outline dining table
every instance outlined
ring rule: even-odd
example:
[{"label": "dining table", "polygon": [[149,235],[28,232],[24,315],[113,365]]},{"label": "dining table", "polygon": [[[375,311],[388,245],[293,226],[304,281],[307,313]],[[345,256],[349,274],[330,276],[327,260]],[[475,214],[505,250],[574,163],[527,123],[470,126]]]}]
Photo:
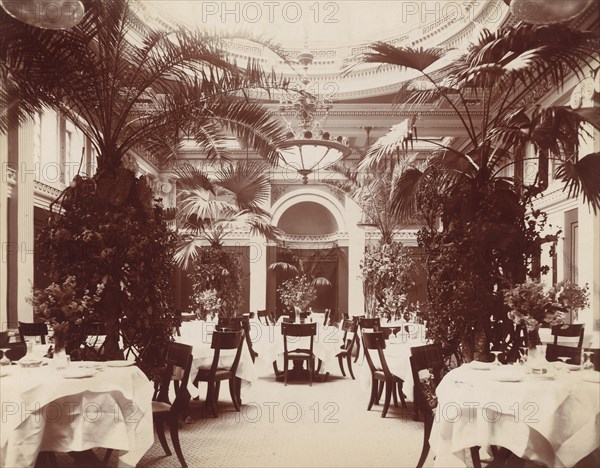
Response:
[{"label": "dining table", "polygon": [[454,369],[444,376],[436,391],[438,403],[429,442],[435,458],[435,467],[466,467],[465,450],[476,446],[489,452],[492,446],[503,447],[519,457],[554,467],[570,467],[599,448],[600,434],[600,373],[560,363],[547,365],[545,373],[537,373],[526,365],[494,365],[475,361]]},{"label": "dining table", "polygon": [[28,359],[41,360],[43,365],[36,367],[23,367],[14,364],[0,367],[0,401],[2,422],[0,436],[0,466],[15,467],[33,467],[40,451],[63,452],[78,452],[100,447],[120,451],[119,466],[135,466],[154,442],[151,404],[154,387],[142,371],[131,362],[124,361],[94,362],[73,362],[65,369],[57,369],[52,359],[24,357]]},{"label": "dining table", "polygon": [[[207,321],[201,320],[193,320],[191,321],[183,322],[180,331],[180,336],[175,336],[175,341],[192,346],[192,365],[188,390],[192,397],[197,397],[200,393],[198,388],[193,385],[193,381],[199,369],[209,369],[213,363],[214,351],[211,347],[213,331],[216,331],[217,322],[212,320]],[[246,342],[244,341],[240,358],[235,376],[240,379],[241,385],[241,397],[247,396],[250,391],[252,384],[257,380],[257,370]],[[231,366],[237,350],[222,350],[220,354],[218,368],[227,368]],[[250,335],[252,337],[252,327]]]},{"label": "dining table", "polygon": [[[275,325],[265,325],[255,321],[251,321],[251,338],[255,351],[259,354],[256,361],[259,375],[272,375],[275,369],[276,376],[280,377],[278,370],[283,368],[284,338],[280,329],[284,318],[282,315]],[[321,320],[317,318],[317,330],[313,340],[313,352],[320,364],[316,366],[324,376],[333,369],[337,368],[337,356],[343,345],[343,331],[333,325],[324,325]],[[288,346],[293,349],[298,348],[308,349],[310,342],[310,337],[288,337]],[[312,321],[310,315],[307,319],[308,323]]]}]

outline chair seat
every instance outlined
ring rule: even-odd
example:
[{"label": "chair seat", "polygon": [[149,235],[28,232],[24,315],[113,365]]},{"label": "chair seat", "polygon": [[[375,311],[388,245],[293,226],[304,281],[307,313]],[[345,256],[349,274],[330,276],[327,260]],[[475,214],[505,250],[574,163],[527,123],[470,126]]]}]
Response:
[{"label": "chair seat", "polygon": [[171,405],[167,403],[158,401],[152,401],[152,412],[155,413],[170,412],[171,408]]},{"label": "chair seat", "polygon": [[308,359],[312,357],[314,357],[314,355],[310,356],[312,355],[308,352],[300,351],[296,351],[292,352],[288,352],[285,356],[289,359]]},{"label": "chair seat", "polygon": [[[231,378],[233,376],[230,369],[221,368],[217,368],[214,378],[216,380],[223,380]],[[199,369],[197,375],[196,380],[201,381],[207,381],[210,377],[210,369]]]}]

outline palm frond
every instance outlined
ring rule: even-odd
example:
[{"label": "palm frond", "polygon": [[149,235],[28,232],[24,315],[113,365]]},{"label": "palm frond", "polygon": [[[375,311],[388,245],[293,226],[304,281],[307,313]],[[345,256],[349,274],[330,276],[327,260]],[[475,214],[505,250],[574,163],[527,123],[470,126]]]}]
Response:
[{"label": "palm frond", "polygon": [[421,48],[417,49],[409,47],[396,47],[390,44],[383,42],[376,42],[370,46],[373,52],[368,52],[363,55],[363,61],[369,63],[382,63],[394,65],[423,72],[427,68],[441,58],[445,53],[442,49],[436,48]]},{"label": "palm frond", "polygon": [[267,202],[270,195],[270,186],[268,172],[268,166],[262,162],[250,161],[238,161],[235,165],[231,164],[221,166],[216,175],[219,181],[219,185],[233,193],[239,208],[243,210],[252,209],[258,209]]},{"label": "palm frond", "polygon": [[557,178],[565,182],[565,190],[568,190],[569,197],[578,197],[581,193],[585,199],[592,207],[596,215],[600,209],[600,153],[591,153],[574,162],[570,160],[563,163],[556,171]]},{"label": "palm frond", "polygon": [[201,170],[190,164],[184,164],[177,167],[174,172],[177,178],[177,182],[179,190],[188,190],[190,191],[205,190],[215,194],[215,188],[208,175]]},{"label": "palm frond", "polygon": [[406,169],[398,178],[395,183],[391,197],[391,209],[400,218],[408,219],[414,216],[417,212],[417,195],[425,173],[416,167],[412,167]]},{"label": "palm frond", "polygon": [[175,263],[185,269],[187,269],[191,261],[192,261],[197,257],[199,249],[203,246],[203,241],[201,238],[194,236],[189,236],[181,237],[181,235],[176,247],[174,258]]},{"label": "palm frond", "polygon": [[297,266],[287,262],[275,262],[270,264],[268,268],[273,271],[277,272],[281,272],[287,274],[292,274],[296,275],[299,274],[299,270]]}]

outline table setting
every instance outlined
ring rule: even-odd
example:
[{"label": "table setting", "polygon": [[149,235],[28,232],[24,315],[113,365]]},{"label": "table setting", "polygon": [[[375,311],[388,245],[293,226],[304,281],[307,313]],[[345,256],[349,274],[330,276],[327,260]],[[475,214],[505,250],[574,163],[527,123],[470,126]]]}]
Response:
[{"label": "table setting", "polygon": [[133,361],[109,361],[105,362],[81,361],[58,367],[54,360],[43,357],[41,347],[37,347],[34,352],[28,354],[16,363],[0,366],[2,373],[0,379],[0,403],[2,407],[3,430],[0,436],[0,466],[34,466],[39,451],[70,452],[79,452],[98,447],[104,447],[122,451],[119,464],[134,467],[154,441],[151,403],[153,391],[153,385]]},{"label": "table setting", "polygon": [[434,465],[444,467],[465,466],[464,450],[478,445],[484,449],[493,445],[506,448],[519,457],[543,463],[548,466],[572,466],[598,448],[600,420],[600,373],[583,366],[574,366],[561,361],[530,360],[502,366],[496,359],[493,363],[473,361],[450,371],[442,380],[436,390],[438,401],[435,420],[429,442],[436,457]]}]

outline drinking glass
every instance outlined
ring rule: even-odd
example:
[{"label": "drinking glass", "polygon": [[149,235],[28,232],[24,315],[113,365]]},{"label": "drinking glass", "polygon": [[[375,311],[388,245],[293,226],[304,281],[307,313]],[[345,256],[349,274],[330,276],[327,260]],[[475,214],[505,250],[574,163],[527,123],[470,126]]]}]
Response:
[{"label": "drinking glass", "polygon": [[9,348],[0,348],[1,353],[2,351],[2,356],[0,359],[0,365],[3,366],[7,366],[11,365],[11,361],[8,357],[6,353],[11,349]]},{"label": "drinking glass", "polygon": [[524,366],[527,364],[527,358],[528,360],[527,352],[528,348],[524,347],[520,347],[519,350],[519,356],[518,361],[519,365]]},{"label": "drinking glass", "polygon": [[584,356],[584,360],[582,360],[582,369],[585,370],[594,370],[594,365],[592,361],[591,360],[591,356],[595,353],[588,351],[582,351],[582,352]]},{"label": "drinking glass", "polygon": [[498,355],[502,353],[502,351],[491,351],[494,355],[495,356],[492,365],[499,366],[503,364],[498,360]]}]

